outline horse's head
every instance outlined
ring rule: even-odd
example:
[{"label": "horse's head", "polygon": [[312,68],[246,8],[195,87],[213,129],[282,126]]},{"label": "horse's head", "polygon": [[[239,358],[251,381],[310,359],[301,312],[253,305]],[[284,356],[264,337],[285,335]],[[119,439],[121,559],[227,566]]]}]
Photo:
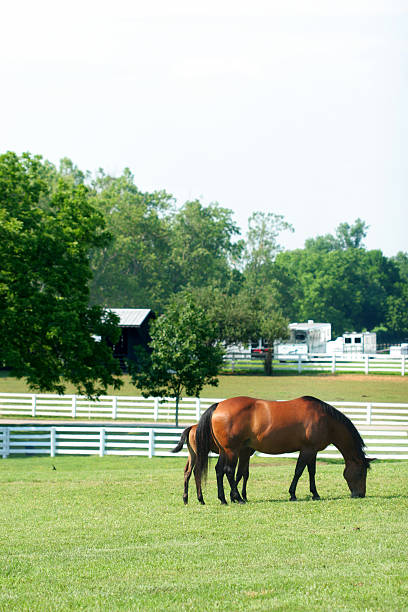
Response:
[{"label": "horse's head", "polygon": [[347,461],[343,474],[351,492],[351,497],[356,498],[364,498],[366,494],[366,483],[367,471],[370,466],[370,462],[374,459],[363,458],[365,459],[351,460]]}]

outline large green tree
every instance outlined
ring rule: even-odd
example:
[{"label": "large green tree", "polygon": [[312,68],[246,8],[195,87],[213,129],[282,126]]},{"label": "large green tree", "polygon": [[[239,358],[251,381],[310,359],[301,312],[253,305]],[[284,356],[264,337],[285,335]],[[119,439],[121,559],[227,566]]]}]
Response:
[{"label": "large green tree", "polygon": [[86,187],[57,177],[55,169],[40,158],[25,154],[20,157],[10,152],[0,156],[0,362],[10,368],[16,377],[25,377],[32,388],[63,393],[66,381],[72,382],[80,392],[92,395],[105,391],[108,385],[120,386],[120,371],[109,346],[117,340],[119,333],[116,317],[97,306],[89,307],[88,284],[90,280],[89,251],[107,245],[110,236],[105,232],[103,216],[89,204],[89,193]]},{"label": "large green tree", "polygon": [[205,206],[197,200],[186,202],[173,216],[171,220],[171,253],[173,282],[172,291],[176,292],[188,286],[192,287],[215,286],[229,287],[233,279],[234,272],[242,254],[243,244],[242,240],[234,240],[239,234],[239,229],[232,219],[232,211],[215,204]]},{"label": "large green tree", "polygon": [[171,263],[169,240],[169,229],[166,215],[172,205],[172,197],[165,192],[142,193],[135,184],[133,175],[126,168],[119,178],[108,176],[101,169],[93,182],[93,203],[103,216],[107,227],[113,239],[101,249],[94,249],[91,262],[93,273],[91,284],[91,299],[93,303],[114,307],[147,307],[160,311],[169,295],[171,284]]}]

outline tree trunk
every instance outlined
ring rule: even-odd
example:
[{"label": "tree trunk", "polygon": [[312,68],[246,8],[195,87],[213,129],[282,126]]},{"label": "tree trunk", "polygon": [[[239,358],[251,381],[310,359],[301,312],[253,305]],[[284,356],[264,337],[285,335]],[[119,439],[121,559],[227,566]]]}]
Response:
[{"label": "tree trunk", "polygon": [[176,412],[175,416],[176,424],[175,422],[177,428],[178,426],[178,420],[179,402],[179,397],[177,394],[176,399]]},{"label": "tree trunk", "polygon": [[273,357],[273,349],[271,348],[267,348],[264,354],[264,369],[265,373],[267,376],[271,376],[273,367],[272,365]]}]

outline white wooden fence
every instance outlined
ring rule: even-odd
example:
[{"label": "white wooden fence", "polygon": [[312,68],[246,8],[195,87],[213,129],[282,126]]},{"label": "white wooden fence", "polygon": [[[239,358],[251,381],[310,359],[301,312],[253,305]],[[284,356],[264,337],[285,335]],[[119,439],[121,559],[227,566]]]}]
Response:
[{"label": "white wooden fence", "polygon": [[[183,429],[164,427],[120,426],[80,425],[33,425],[9,425],[0,427],[0,457],[5,458],[18,455],[46,455],[53,457],[60,455],[127,455],[152,457],[156,456],[187,456],[186,448],[177,455],[172,454],[171,450],[177,443]],[[391,428],[387,430],[361,427],[360,432],[367,446],[367,455],[382,459],[408,459],[408,430]],[[329,446],[319,457],[337,458],[341,456],[335,447]],[[290,453],[283,456],[292,456]]]},{"label": "white wooden fence", "polygon": [[[272,368],[276,371],[284,370],[302,372],[313,371],[340,372],[345,373],[352,372],[368,374],[372,373],[393,374],[399,374],[404,377],[408,370],[408,360],[407,356],[403,355],[399,357],[392,357],[388,355],[343,355],[312,354],[308,355],[298,355],[291,358],[286,355],[282,355],[280,360],[279,355],[275,355]],[[259,358],[251,358],[237,353],[226,356],[224,364],[225,369],[231,371],[237,371],[241,369],[263,370],[263,360]]]},{"label": "white wooden fence", "polygon": [[[0,416],[16,418],[23,417],[56,418],[73,419],[82,421],[96,419],[101,420],[140,421],[152,423],[175,423],[175,399],[164,401],[159,398],[148,398],[128,396],[101,396],[99,400],[92,401],[85,397],[71,395],[0,393]],[[408,425],[408,404],[368,402],[348,402],[328,401],[349,417],[357,425]],[[190,424],[197,422],[204,411],[211,405],[222,400],[213,398],[184,398],[179,404],[179,423]]]},{"label": "white wooden fence", "polygon": [[[32,417],[73,419],[70,423],[36,424],[32,421],[21,424],[0,423],[0,454],[3,458],[18,454],[44,454],[52,456],[64,454],[128,455],[161,456],[174,456],[169,451],[176,445],[183,429],[163,424],[175,421],[175,404],[174,399],[162,404],[158,398],[148,398],[124,396],[106,396],[97,401],[74,395],[70,396],[2,393],[0,397],[0,415],[4,417]],[[368,453],[383,459],[408,459],[408,404],[387,403],[337,402],[328,402],[338,408],[356,424],[366,443]],[[186,398],[180,403],[179,420],[185,424],[197,422],[201,414],[207,407],[220,399]],[[114,424],[118,419],[154,422],[158,425]],[[332,446],[318,456],[327,457],[338,457],[338,451]],[[92,419],[104,420],[103,425],[91,424]],[[85,425],[83,419],[91,421]],[[107,424],[110,419],[113,425]]]},{"label": "white wooden fence", "polygon": [[[96,419],[111,420],[135,420],[153,422],[175,422],[175,401],[172,397],[165,400],[155,397],[147,398],[135,396],[102,396],[94,402],[83,396],[71,395],[35,394],[0,393],[0,416],[15,417],[67,418],[86,420]],[[222,400],[216,399],[184,398],[179,402],[179,421],[185,423],[193,423],[199,420],[202,413],[212,404]]]}]

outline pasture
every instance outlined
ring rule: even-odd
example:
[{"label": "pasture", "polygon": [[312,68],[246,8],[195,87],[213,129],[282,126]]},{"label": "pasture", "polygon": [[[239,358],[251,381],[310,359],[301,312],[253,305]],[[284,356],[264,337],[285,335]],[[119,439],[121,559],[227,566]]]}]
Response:
[{"label": "pasture", "polygon": [[317,467],[317,485],[323,500],[311,502],[306,474],[298,483],[298,502],[289,503],[287,492],[294,468],[294,459],[256,458],[252,460],[248,490],[249,504],[222,507],[217,500],[213,460],[204,494],[207,505],[201,506],[196,502],[194,486],[190,482],[190,503],[186,508],[182,502],[184,460],[180,458],[106,457],[66,457],[46,458],[33,457],[0,461],[0,608],[3,612],[13,610],[272,610],[406,610],[408,598],[407,530],[408,518],[408,462],[376,462],[368,476],[366,499],[351,499],[343,474],[343,461],[319,460]]}]

